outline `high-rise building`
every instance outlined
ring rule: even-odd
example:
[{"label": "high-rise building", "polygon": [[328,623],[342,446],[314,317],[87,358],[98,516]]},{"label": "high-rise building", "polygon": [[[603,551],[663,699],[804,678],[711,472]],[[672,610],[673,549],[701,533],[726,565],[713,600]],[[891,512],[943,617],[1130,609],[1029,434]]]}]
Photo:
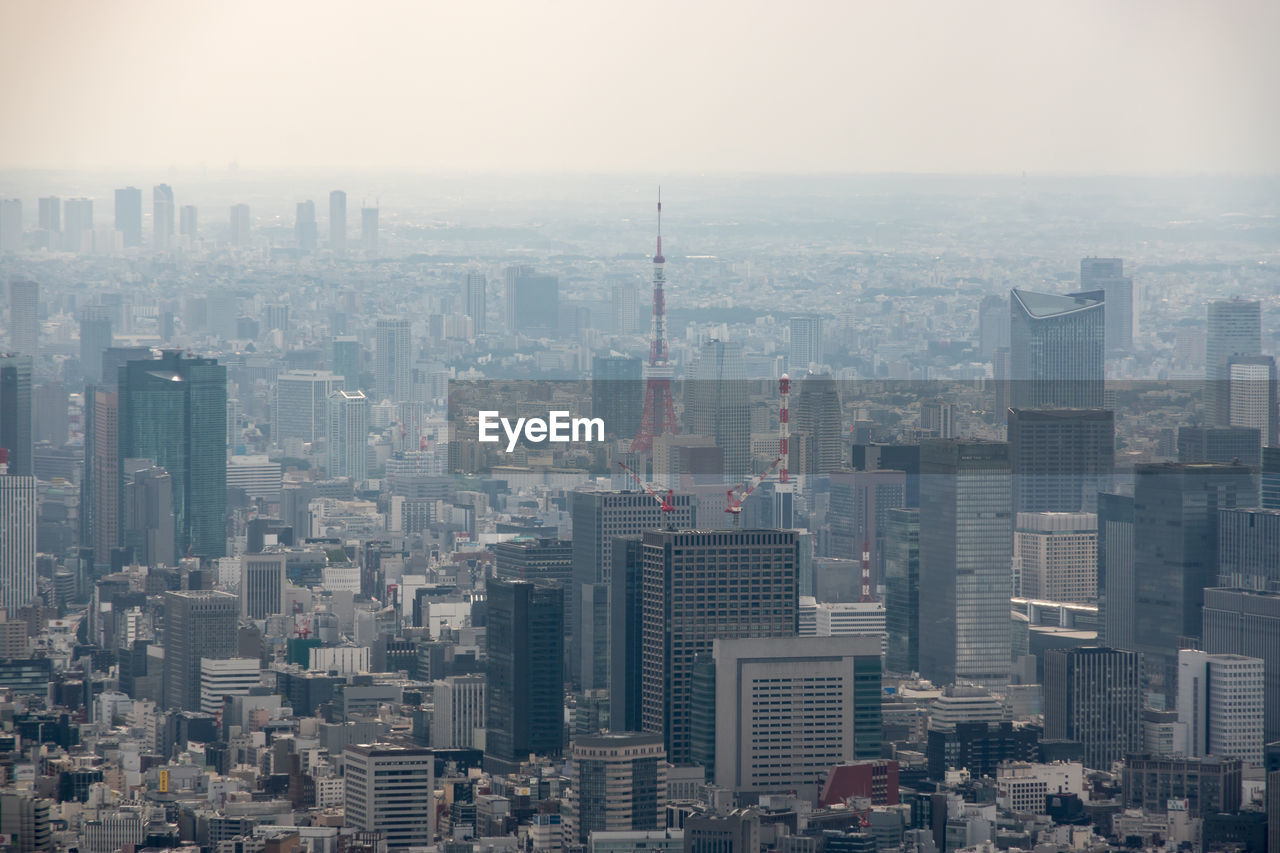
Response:
[{"label": "high-rise building", "polygon": [[368,254],[372,255],[377,253],[379,246],[379,207],[362,207],[361,212],[361,243],[363,251]]},{"label": "high-rise building", "polygon": [[1101,290],[1065,295],[1056,295],[1013,289],[1011,293],[1011,407],[1035,409],[1050,408],[1097,409],[1103,408],[1105,355],[1104,348],[1104,295]]},{"label": "high-rise building", "polygon": [[1181,806],[1189,818],[1196,819],[1217,814],[1238,812],[1241,804],[1242,786],[1242,764],[1241,760],[1212,756],[1200,758],[1152,756],[1144,753],[1127,756],[1121,776],[1122,808],[1137,809],[1152,813],[1166,810],[1171,802]]},{"label": "high-rise building", "polygon": [[919,549],[920,527],[919,510],[912,508],[893,508],[886,511],[884,572],[885,580],[886,657],[885,668],[891,672],[907,674],[919,671],[919,645],[920,641],[919,608],[920,593],[919,576]]},{"label": "high-rise building", "polygon": [[183,205],[179,210],[179,235],[184,238],[186,243],[193,243],[199,238],[198,215],[198,208],[194,205]]},{"label": "high-rise building", "polygon": [[457,675],[434,681],[432,690],[433,710],[430,733],[430,745],[434,748],[472,748],[477,740],[476,733],[485,729],[485,678],[481,675]]},{"label": "high-rise building", "polygon": [[799,384],[798,393],[791,407],[791,428],[794,433],[804,433],[810,436],[804,460],[794,460],[790,466],[792,473],[813,474],[829,474],[844,466],[844,441],[841,402],[836,382],[829,374],[811,374],[805,376]]},{"label": "high-rise building", "polygon": [[1080,283],[1082,292],[1103,291],[1106,307],[1105,338],[1107,351],[1121,356],[1132,352],[1135,317],[1134,310],[1135,301],[1132,276],[1124,276],[1123,260],[1118,258],[1089,258],[1080,259]]},{"label": "high-rise building", "polygon": [[242,555],[240,589],[241,616],[249,619],[260,620],[285,612],[286,558],[285,553],[259,553]]},{"label": "high-rise building", "polygon": [[80,347],[80,365],[82,375],[91,382],[97,382],[102,375],[102,353],[113,345],[113,336],[111,312],[107,306],[91,305],[82,309],[79,325]]},{"label": "high-rise building", "polygon": [[178,351],[165,351],[159,359],[130,361],[121,368],[118,392],[119,459],[149,459],[168,471],[173,480],[177,546],[180,554],[212,558],[225,555],[226,491],[226,415],[227,385],[226,368],[210,358],[186,357]]},{"label": "high-rise building", "polygon": [[1013,562],[1016,594],[1025,598],[1085,604],[1094,604],[1097,596],[1097,516],[1092,513],[1069,512],[1020,513],[1016,515]]},{"label": "high-rise building", "polygon": [[640,304],[639,293],[634,280],[620,275],[610,286],[611,310],[614,333],[620,335],[632,335],[641,331],[640,318]]},{"label": "high-rise building", "polygon": [[230,209],[230,244],[235,247],[246,247],[250,245],[251,239],[251,216],[249,204],[233,204]]},{"label": "high-rise building", "polygon": [[613,536],[609,588],[609,676],[610,729],[616,731],[642,731],[641,702],[642,693],[643,607],[643,541],[641,535]]},{"label": "high-rise building", "polygon": [[61,246],[62,227],[61,222],[61,198],[55,197],[43,197],[38,200],[38,215],[37,226],[41,234],[41,240],[44,246],[51,250],[58,250]]},{"label": "high-rise building", "polygon": [[276,381],[276,398],[272,412],[273,418],[272,433],[275,445],[288,450],[291,441],[308,444],[317,442],[327,434],[329,397],[335,391],[346,388],[344,377],[334,372],[317,370],[299,370],[279,374]]},{"label": "high-rise building", "polygon": [[553,275],[538,275],[529,267],[521,266],[507,270],[506,307],[507,316],[511,323],[508,327],[509,332],[538,337],[555,336],[559,327],[559,278]]},{"label": "high-rise building", "polygon": [[343,388],[353,391],[360,389],[361,348],[357,338],[349,336],[341,336],[333,339],[332,344],[332,372],[340,375],[343,379]]},{"label": "high-rise building", "polygon": [[328,418],[326,434],[327,473],[330,478],[346,477],[355,484],[367,480],[367,442],[369,423],[369,402],[363,391],[349,391],[340,389],[330,393],[328,400]]},{"label": "high-rise building", "polygon": [[1177,710],[1179,722],[1186,727],[1187,742],[1182,753],[1192,758],[1208,755],[1239,759],[1250,766],[1261,766],[1263,757],[1264,704],[1264,663],[1261,659],[1232,654],[1211,654],[1197,650],[1182,649],[1178,653],[1178,685]]},{"label": "high-rise building", "polygon": [[1142,657],[1135,652],[1097,647],[1046,650],[1044,659],[1045,738],[1076,741],[1081,745],[1085,768],[1109,770],[1112,764],[1142,749],[1143,720]]},{"label": "high-rise building", "polygon": [[1280,401],[1277,394],[1277,371],[1275,359],[1271,356],[1238,356],[1229,357],[1228,370],[1228,420],[1231,427],[1257,429],[1264,445],[1273,446],[1280,442]]},{"label": "high-rise building", "polygon": [[22,204],[20,199],[0,199],[0,252],[15,252],[24,249]]},{"label": "high-rise building", "polygon": [[345,824],[360,833],[381,833],[389,853],[431,846],[434,842],[436,809],[433,801],[435,756],[431,749],[380,744],[348,744],[342,754],[345,797]]},{"label": "high-rise building", "polygon": [[153,189],[153,247],[158,251],[167,251],[172,248],[173,237],[175,232],[175,217],[176,211],[173,189],[168,184],[158,184]]},{"label": "high-rise building", "polygon": [[750,426],[748,415],[748,389],[741,344],[713,340],[704,344],[690,369],[685,388],[685,434],[711,436],[722,453],[723,473],[730,482],[739,482],[753,474],[748,465]]},{"label": "high-rise building", "polygon": [[236,657],[219,659],[204,657],[200,661],[200,710],[208,714],[220,714],[223,708],[224,698],[230,696],[246,696],[261,683],[261,661],[257,658]]},{"label": "high-rise building", "polygon": [[133,187],[115,189],[114,228],[122,235],[122,243],[125,248],[142,246],[142,194],[140,189]]},{"label": "high-rise building", "polygon": [[0,353],[0,447],[7,448],[9,472],[21,476],[30,476],[34,475],[32,435],[32,376],[33,358],[29,355]]},{"label": "high-rise building", "polygon": [[940,685],[967,680],[986,685],[1001,685],[1009,679],[1011,644],[1008,616],[1011,585],[1012,531],[1009,448],[1005,443],[937,439],[921,444],[920,588],[929,592],[920,596],[920,674]]},{"label": "high-rise building", "polygon": [[53,838],[52,811],[54,800],[36,797],[29,793],[8,792],[0,794],[0,832],[9,839],[7,847],[13,853],[46,853],[55,849]]},{"label": "high-rise building", "polygon": [[575,738],[572,750],[572,787],[577,823],[577,841],[586,843],[594,833],[656,830],[664,827],[664,811],[667,792],[665,751],[661,735],[653,733],[608,732],[602,734]]},{"label": "high-rise building", "polygon": [[1204,590],[1217,584],[1219,510],[1251,505],[1256,499],[1256,481],[1246,466],[1203,463],[1161,463],[1135,466],[1134,538],[1135,609],[1133,627],[1134,647],[1142,653],[1150,689],[1171,703],[1176,697],[1177,651],[1201,636],[1201,610]]},{"label": "high-rise building", "polygon": [[642,726],[645,731],[664,732],[669,759],[675,764],[688,764],[691,759],[692,678],[695,658],[711,653],[714,640],[756,637],[790,637],[796,635],[798,539],[796,531],[770,530],[650,530],[643,533],[642,676]]},{"label": "high-rise building", "polygon": [[201,662],[202,658],[223,659],[235,657],[238,650],[237,632],[239,611],[237,596],[223,591],[208,590],[166,591],[164,598],[164,694],[166,707],[181,710],[199,710],[201,697]]},{"label": "high-rise building", "polygon": [[1012,408],[1008,415],[1008,436],[1014,481],[1014,507],[1017,512],[1093,512],[1097,493],[1109,489],[1114,469],[1114,412],[1100,409],[1088,410],[1064,409],[1034,410]]},{"label": "high-rise building", "polygon": [[873,589],[884,583],[886,575],[885,561],[886,547],[885,539],[887,514],[893,509],[905,506],[907,502],[907,474],[898,470],[875,470],[871,471],[835,471],[830,474],[830,500],[828,514],[830,533],[830,555],[842,559],[861,560],[864,546],[868,551]]},{"label": "high-rise building", "polygon": [[624,439],[633,439],[639,427],[642,413],[642,364],[639,358],[613,353],[603,356],[594,356],[592,360],[592,416],[603,419],[606,435]]},{"label": "high-rise building", "polygon": [[996,351],[1002,348],[1008,349],[1010,342],[1010,316],[1009,301],[1001,296],[993,294],[984,297],[979,306],[979,343],[980,355],[984,361],[992,360]]},{"label": "high-rise building", "polygon": [[329,248],[336,252],[346,251],[347,243],[347,197],[345,192],[341,190],[332,190],[329,195]]},{"label": "high-rise building", "polygon": [[879,639],[866,636],[841,636],[826,638],[757,638],[714,641],[713,657],[715,669],[715,784],[736,791],[778,791],[807,786],[817,790],[833,766],[881,756],[881,663]]},{"label": "high-rise building", "polygon": [[815,315],[791,316],[789,323],[789,344],[787,364],[788,370],[795,374],[803,374],[814,364],[822,364],[824,360],[823,327],[823,317]]},{"label": "high-rise building", "polygon": [[36,386],[33,392],[33,438],[36,443],[47,441],[55,448],[61,448],[69,440],[69,394],[67,385],[58,381],[49,381]]},{"label": "high-rise building", "polygon": [[475,334],[481,335],[486,332],[487,301],[486,296],[487,282],[484,272],[473,271],[466,274],[465,285],[465,314],[471,318]]},{"label": "high-rise building", "polygon": [[[124,460],[124,484],[119,494],[122,500],[122,511],[117,512],[114,504],[104,509],[103,514],[109,518],[120,518],[122,533],[120,544],[132,550],[133,559],[137,565],[150,567],[176,565],[178,557],[175,541],[176,529],[173,508],[173,491],[172,478],[164,468],[152,465],[150,460]],[[110,547],[114,547],[115,539],[105,542],[104,562],[110,558]]]},{"label": "high-rise building", "polygon": [[485,765],[492,772],[512,772],[531,755],[559,757],[564,744],[564,636],[564,589],[558,585],[496,579],[487,582]]},{"label": "high-rise building", "polygon": [[38,501],[35,477],[28,475],[20,475],[9,470],[6,450],[0,446],[0,605],[10,616],[16,616],[18,609],[27,605],[36,597],[36,526]]},{"label": "high-rise building", "polygon": [[1262,448],[1261,455],[1261,507],[1267,509],[1280,509],[1280,446]]},{"label": "high-rise building", "polygon": [[301,251],[309,253],[314,252],[318,245],[318,231],[316,218],[315,203],[311,200],[297,202],[295,220],[295,243]]},{"label": "high-rise building", "polygon": [[92,198],[73,198],[65,200],[65,224],[62,235],[61,248],[67,251],[80,252],[91,250],[94,230]]},{"label": "high-rise building", "polygon": [[1218,585],[1257,589],[1280,589],[1280,509],[1241,508],[1220,510],[1218,517]]},{"label": "high-rise building", "polygon": [[1261,305],[1259,301],[1234,298],[1227,300],[1214,300],[1209,303],[1207,309],[1206,364],[1206,384],[1204,396],[1207,422],[1210,426],[1228,426],[1230,422],[1230,361],[1235,357],[1260,355],[1261,351]]},{"label": "high-rise building", "polygon": [[1130,650],[1135,648],[1133,629],[1136,612],[1136,588],[1134,544],[1134,498],[1130,495],[1099,493],[1097,509],[1097,575],[1100,630],[1099,641],[1111,648]]},{"label": "high-rise building", "polygon": [[1238,462],[1256,470],[1260,467],[1262,433],[1256,428],[1239,426],[1205,427],[1181,426],[1177,432],[1177,443],[1178,461],[1184,463],[1207,462],[1227,463]]},{"label": "high-rise building", "polygon": [[1280,740],[1280,593],[1233,588],[1212,588],[1204,590],[1204,603],[1202,615],[1203,649],[1208,654],[1241,655],[1263,660],[1264,710],[1263,735],[1265,744]]},{"label": "high-rise building", "polygon": [[408,319],[379,319],[376,324],[374,389],[378,398],[398,403],[412,400],[412,352],[411,325]]},{"label": "high-rise building", "polygon": [[38,355],[39,331],[39,285],[34,281],[15,278],[9,281],[9,323],[10,348],[12,352],[34,358]]}]

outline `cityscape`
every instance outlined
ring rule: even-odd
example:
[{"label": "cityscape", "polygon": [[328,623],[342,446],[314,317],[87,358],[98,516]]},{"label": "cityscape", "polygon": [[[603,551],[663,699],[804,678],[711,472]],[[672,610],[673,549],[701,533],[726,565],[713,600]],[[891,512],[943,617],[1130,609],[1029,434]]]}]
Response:
[{"label": "cityscape", "polygon": [[[1227,135],[1247,103],[1268,139],[1280,62],[1271,62],[1203,134],[1170,139],[1145,166],[1124,143],[1054,153],[1026,118],[1005,132],[1028,160],[996,168],[959,133],[905,143],[906,92],[946,71],[898,81],[892,107],[863,106],[897,145],[851,140],[866,166],[765,129],[740,147],[692,116],[698,91],[670,95],[690,152],[664,172],[623,141],[625,127],[586,132],[562,115],[565,160],[550,159],[541,123],[494,150],[492,116],[462,111],[448,121],[477,131],[462,149],[393,113],[392,135],[417,126],[432,160],[409,165],[394,139],[344,161],[341,135],[291,138],[276,125],[309,110],[280,95],[279,117],[225,100],[214,71],[183,71],[208,90],[210,118],[243,109],[243,138],[200,126],[199,104],[179,102],[156,136],[191,144],[166,156],[104,117],[101,139],[0,141],[0,843],[4,853],[1026,853],[1133,851],[1280,852],[1280,159]],[[1276,10],[1216,15],[1190,3],[1215,37],[1167,24],[1166,46],[1260,44]],[[564,56],[533,70],[483,68],[532,98],[552,72],[573,84],[544,103],[590,112],[595,89]],[[1011,115],[1024,85],[1079,107],[1064,81],[1107,99],[1090,72],[1034,70],[1038,84],[1006,74]],[[470,30],[426,5],[379,14],[410,31],[430,23],[475,49]],[[59,9],[0,12],[37,36],[78,44]],[[106,30],[136,47],[159,26],[129,1]],[[175,36],[198,64],[233,31],[215,9],[206,33]],[[513,9],[489,36],[566,43]],[[831,45],[814,24],[784,20],[775,65],[798,59],[797,34]],[[744,10],[706,50],[756,68],[724,45],[763,26]],[[794,94],[817,135],[837,133],[812,90]],[[601,61],[599,91],[627,93],[635,78]],[[411,31],[359,55],[395,67]],[[1111,13],[1054,9],[1068,36]],[[283,7],[262,10],[262,38],[290,32]],[[122,51],[110,63],[124,81],[149,61]],[[721,78],[676,59],[692,90]],[[731,97],[706,108],[722,119],[752,110]],[[479,63],[458,91],[495,86]],[[622,55],[636,51],[645,29],[615,36]],[[56,75],[51,89],[84,106],[72,82]],[[6,115],[45,116],[7,94]],[[833,80],[853,71],[814,55]],[[1198,79],[1201,57],[1167,83]],[[686,26],[711,27],[695,2]],[[1124,87],[1140,73],[1114,59]]]}]

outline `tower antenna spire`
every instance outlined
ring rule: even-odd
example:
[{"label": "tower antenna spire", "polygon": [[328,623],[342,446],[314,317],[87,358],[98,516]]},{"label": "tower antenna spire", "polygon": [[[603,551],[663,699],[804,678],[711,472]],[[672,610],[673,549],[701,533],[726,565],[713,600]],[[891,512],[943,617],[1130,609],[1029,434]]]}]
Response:
[{"label": "tower antenna spire", "polygon": [[645,369],[645,396],[641,425],[630,447],[632,452],[651,453],[654,437],[677,432],[671,383],[674,371],[670,364],[665,315],[665,260],[662,250],[661,217],[661,190],[658,186],[656,254],[653,258],[653,294],[651,335],[649,361]]}]

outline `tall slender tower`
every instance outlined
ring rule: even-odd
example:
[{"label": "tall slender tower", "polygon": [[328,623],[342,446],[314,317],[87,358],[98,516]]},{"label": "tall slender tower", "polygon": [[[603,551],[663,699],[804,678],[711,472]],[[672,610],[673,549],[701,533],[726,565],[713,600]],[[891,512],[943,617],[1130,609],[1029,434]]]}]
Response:
[{"label": "tall slender tower", "polygon": [[665,259],[662,253],[660,192],[657,205],[658,225],[656,253],[653,259],[653,296],[651,344],[649,362],[645,371],[646,386],[645,399],[640,430],[631,445],[632,451],[646,453],[651,452],[654,438],[661,435],[678,433],[678,427],[675,418],[671,384],[673,369],[668,360],[668,345],[665,321]]}]

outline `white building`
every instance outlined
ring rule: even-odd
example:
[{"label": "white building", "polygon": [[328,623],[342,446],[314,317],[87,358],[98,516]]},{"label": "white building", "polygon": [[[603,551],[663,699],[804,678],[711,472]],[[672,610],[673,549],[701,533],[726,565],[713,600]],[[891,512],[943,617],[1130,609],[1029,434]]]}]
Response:
[{"label": "white building", "polygon": [[800,596],[798,610],[798,636],[812,636],[821,637],[862,635],[878,637],[883,654],[887,640],[885,607],[882,601],[862,602],[818,602],[811,596]]},{"label": "white building", "polygon": [[339,676],[370,672],[370,648],[366,646],[338,646],[334,647],[317,647],[309,650],[309,670],[323,672],[336,672]]},{"label": "white building", "polygon": [[276,381],[276,396],[272,414],[272,437],[276,446],[290,453],[299,453],[302,445],[315,443],[324,438],[326,431],[328,398],[330,394],[344,387],[344,377],[336,373],[319,370],[297,370],[279,374]]},{"label": "white building", "polygon": [[8,473],[6,452],[0,450],[0,606],[10,614],[17,614],[19,608],[28,604],[36,595],[36,523],[38,502],[36,479],[30,476],[19,476]]},{"label": "white building", "polygon": [[387,744],[350,744],[343,751],[345,787],[345,825],[358,831],[383,833],[388,850],[392,853],[412,847],[428,847],[434,843],[435,826],[434,789],[434,755],[431,749],[399,747]]},{"label": "white building", "polygon": [[1014,539],[1013,573],[1020,585],[1014,590],[1022,597],[1060,602],[1089,603],[1096,601],[1097,585],[1097,514],[1074,512],[1019,512],[1017,518]]},{"label": "white building", "polygon": [[1046,810],[1046,794],[1073,794],[1087,800],[1087,793],[1084,787],[1083,765],[1077,762],[1059,762],[1051,764],[1040,764],[1008,762],[1000,766],[997,771],[997,805],[1000,809],[1026,813],[1044,814]]},{"label": "white building", "polygon": [[1178,654],[1177,704],[1178,722],[1186,726],[1186,754],[1191,757],[1210,755],[1226,758],[1236,758],[1249,765],[1261,766],[1263,757],[1264,685],[1264,663],[1261,659],[1227,654],[1209,654],[1196,650],[1180,650]]},{"label": "white building", "polygon": [[227,465],[226,478],[227,489],[241,488],[250,499],[261,498],[270,501],[279,500],[282,482],[282,471],[280,462],[273,462],[265,455],[232,455]]},{"label": "white building", "polygon": [[435,748],[469,748],[474,745],[476,732],[485,727],[485,678],[480,675],[451,676],[433,683],[433,713],[431,725],[431,746]]},{"label": "white building", "polygon": [[251,658],[237,658],[219,659],[201,658],[200,691],[201,710],[206,713],[217,714],[222,710],[223,696],[248,695],[251,689],[261,683],[260,660]]}]

